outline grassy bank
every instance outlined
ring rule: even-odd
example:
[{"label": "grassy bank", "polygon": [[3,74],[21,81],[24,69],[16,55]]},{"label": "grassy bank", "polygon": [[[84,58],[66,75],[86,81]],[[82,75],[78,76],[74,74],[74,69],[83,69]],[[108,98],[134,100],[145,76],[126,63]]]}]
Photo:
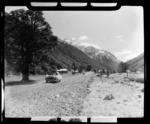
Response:
[{"label": "grassy bank", "polygon": [[128,79],[130,80],[128,81],[134,81],[140,83],[144,83],[144,73],[129,73]]}]

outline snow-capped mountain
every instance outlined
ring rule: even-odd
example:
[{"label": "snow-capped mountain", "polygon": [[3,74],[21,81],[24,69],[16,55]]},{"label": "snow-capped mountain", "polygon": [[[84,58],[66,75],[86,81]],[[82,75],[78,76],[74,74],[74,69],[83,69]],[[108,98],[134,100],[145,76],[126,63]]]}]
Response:
[{"label": "snow-capped mountain", "polygon": [[116,70],[118,69],[118,66],[120,62],[114,55],[106,50],[103,49],[95,45],[91,44],[83,43],[75,41],[69,40],[64,40],[68,43],[76,47],[85,53],[91,58],[95,61],[100,64],[102,64],[109,68],[109,69]]},{"label": "snow-capped mountain", "polygon": [[[98,63],[102,64],[109,68],[109,69],[116,70],[118,69],[118,66],[120,62],[113,54],[103,49],[99,49],[95,48],[92,46],[87,46],[89,47],[85,46],[82,46],[82,49],[81,50],[94,60]],[[81,47],[79,46],[78,48],[80,49]]]}]

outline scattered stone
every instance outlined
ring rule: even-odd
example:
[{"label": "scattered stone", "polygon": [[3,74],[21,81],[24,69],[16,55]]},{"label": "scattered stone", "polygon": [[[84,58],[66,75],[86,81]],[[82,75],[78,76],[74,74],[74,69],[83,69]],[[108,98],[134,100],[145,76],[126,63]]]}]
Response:
[{"label": "scattered stone", "polygon": [[119,81],[115,81],[115,83],[119,83]]},{"label": "scattered stone", "polygon": [[117,104],[120,104],[120,102],[117,102]]},{"label": "scattered stone", "polygon": [[140,98],[143,96],[139,95],[137,96]]},{"label": "scattered stone", "polygon": [[140,91],[144,93],[144,88]]},{"label": "scattered stone", "polygon": [[99,98],[102,98],[100,95]]},{"label": "scattered stone", "polygon": [[125,83],[126,82],[129,82],[129,79],[128,78],[124,78]]},{"label": "scattered stone", "polygon": [[105,100],[110,100],[114,99],[114,96],[111,94],[107,95],[106,95],[104,99]]},{"label": "scattered stone", "polygon": [[61,95],[57,95],[55,97],[57,98]]}]

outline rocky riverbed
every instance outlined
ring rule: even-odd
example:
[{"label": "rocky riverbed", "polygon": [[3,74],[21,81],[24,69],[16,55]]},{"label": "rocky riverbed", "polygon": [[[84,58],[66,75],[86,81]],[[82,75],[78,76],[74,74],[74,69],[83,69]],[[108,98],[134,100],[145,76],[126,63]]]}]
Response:
[{"label": "rocky riverbed", "polygon": [[107,116],[126,117],[143,117],[144,115],[144,85],[143,83],[139,83],[134,81],[130,81],[126,76],[125,78],[125,74],[120,75],[118,74],[112,74],[111,76],[107,78],[105,77],[101,80],[98,78],[93,78],[95,79],[94,83],[91,84],[90,87],[89,91],[91,92],[86,99],[84,103],[84,108],[82,113],[83,117],[85,115],[89,117],[94,116]]}]

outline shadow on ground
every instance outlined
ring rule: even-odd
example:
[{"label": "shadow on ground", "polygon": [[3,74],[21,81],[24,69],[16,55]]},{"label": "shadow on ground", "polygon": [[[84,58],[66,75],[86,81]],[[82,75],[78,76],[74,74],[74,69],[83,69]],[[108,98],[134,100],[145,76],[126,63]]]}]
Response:
[{"label": "shadow on ground", "polygon": [[31,80],[27,81],[7,81],[5,84],[5,86],[9,86],[22,85],[29,85],[37,83],[37,81],[35,80]]}]

